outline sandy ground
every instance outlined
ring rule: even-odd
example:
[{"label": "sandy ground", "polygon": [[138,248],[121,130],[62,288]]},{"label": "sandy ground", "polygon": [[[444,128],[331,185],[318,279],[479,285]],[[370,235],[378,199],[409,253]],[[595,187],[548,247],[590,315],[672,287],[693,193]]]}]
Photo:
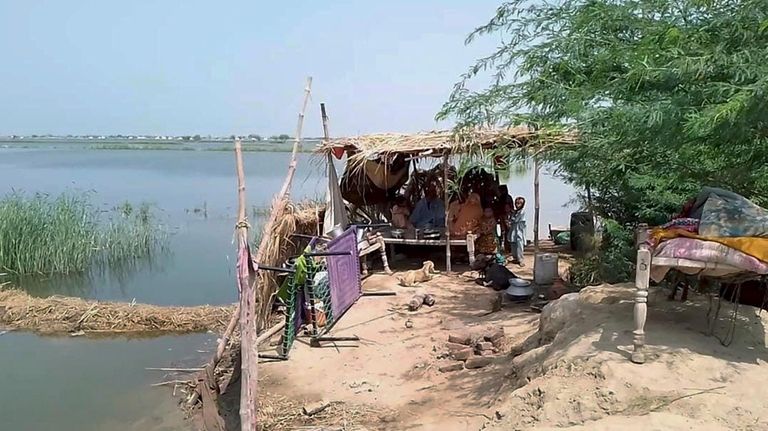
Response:
[{"label": "sandy ground", "polygon": [[[713,337],[705,335],[707,299],[693,295],[693,302],[668,302],[662,293],[652,295],[647,328],[648,362],[640,366],[628,361],[632,338],[632,285],[589,288],[551,303],[542,315],[531,311],[528,306],[506,303],[500,312],[490,313],[496,293],[473,283],[469,278],[439,276],[422,286],[437,299],[435,306],[408,313],[405,306],[415,289],[398,286],[395,278],[376,273],[364,282],[364,291],[397,291],[395,297],[363,297],[340,321],[331,333],[340,336],[358,335],[359,343],[339,343],[313,349],[302,338],[295,344],[288,361],[261,364],[262,390],[302,403],[324,400],[367,406],[375,412],[373,419],[363,424],[367,429],[405,430],[556,429],[589,430],[714,430],[725,429],[768,430],[768,380],[765,315],[759,317],[755,309],[742,305],[734,343],[725,348]],[[438,370],[448,333],[499,325],[506,330],[506,347],[489,367],[443,373]],[[723,309],[719,332],[724,333],[730,304]],[[530,277],[531,263],[525,269],[512,268],[517,274]]]}]

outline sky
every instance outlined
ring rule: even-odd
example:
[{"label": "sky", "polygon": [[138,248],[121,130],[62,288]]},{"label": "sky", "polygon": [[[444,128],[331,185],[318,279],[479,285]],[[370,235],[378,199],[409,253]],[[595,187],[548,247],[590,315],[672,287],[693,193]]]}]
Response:
[{"label": "sky", "polygon": [[295,0],[291,2],[167,0],[66,0],[0,0],[0,134],[113,134],[210,135],[294,133],[306,77],[313,76],[312,95],[305,121],[304,137],[322,135],[318,103],[327,103],[331,136],[381,132],[412,132],[450,126],[436,123],[433,119],[458,79],[477,58],[491,53],[501,40],[498,36],[487,36],[465,47],[464,40],[469,31],[491,19],[500,0],[457,0],[321,1]]}]

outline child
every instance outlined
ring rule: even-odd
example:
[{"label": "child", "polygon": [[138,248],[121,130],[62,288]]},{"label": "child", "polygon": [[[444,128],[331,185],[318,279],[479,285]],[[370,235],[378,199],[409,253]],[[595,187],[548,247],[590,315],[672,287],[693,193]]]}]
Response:
[{"label": "child", "polygon": [[403,195],[397,195],[394,200],[394,204],[391,209],[392,219],[392,227],[400,229],[408,229],[411,225],[409,219],[411,213],[407,203],[407,201]]}]

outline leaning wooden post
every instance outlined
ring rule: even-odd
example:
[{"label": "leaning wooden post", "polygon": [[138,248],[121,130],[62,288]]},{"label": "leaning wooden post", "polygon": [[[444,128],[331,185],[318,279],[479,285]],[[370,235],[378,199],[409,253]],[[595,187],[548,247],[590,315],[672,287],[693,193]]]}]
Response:
[{"label": "leaning wooden post", "polygon": [[248,225],[246,214],[245,181],[242,157],[242,148],[240,139],[236,139],[235,144],[236,167],[238,186],[238,220],[237,224],[238,242],[238,263],[237,268],[238,284],[240,288],[240,314],[241,352],[241,390],[240,409],[241,427],[243,431],[257,429],[258,387],[258,348],[256,340],[257,331],[256,312],[256,278],[251,266],[248,239]]},{"label": "leaning wooden post", "polygon": [[[285,200],[288,194],[296,168],[298,148],[300,144],[304,115],[310,97],[312,78],[308,76],[304,94],[304,99],[298,122],[296,135],[285,179],[281,189],[274,199],[270,216],[263,228],[263,235],[256,254],[255,262],[261,262],[266,245],[270,239],[269,234],[277,220],[283,213],[285,206]],[[219,340],[216,351],[211,360],[205,367],[206,371],[202,375],[194,392],[188,401],[188,405],[193,406],[200,400],[204,386],[213,387],[216,383],[213,378],[215,369],[221,359],[235,328],[240,320],[241,311],[241,304],[239,301],[225,331]],[[269,298],[260,297],[260,311],[259,316],[265,315],[271,308]]]},{"label": "leaning wooden post", "polygon": [[540,192],[539,188],[540,172],[540,166],[537,154],[534,158],[534,224],[533,228],[534,234],[534,257],[539,251],[539,234],[540,212]]},{"label": "leaning wooden post", "polygon": [[451,236],[449,224],[449,215],[448,208],[449,210],[448,173],[448,163],[449,159],[447,151],[443,156],[443,178],[444,198],[445,220],[446,246],[446,271],[451,273]]},{"label": "leaning wooden post", "polygon": [[634,316],[634,322],[633,341],[634,349],[631,355],[632,362],[639,364],[643,364],[645,360],[644,348],[645,344],[645,333],[644,329],[647,316],[647,303],[649,282],[651,265],[651,254],[648,246],[645,242],[648,235],[647,230],[641,226],[636,233],[636,240],[638,244],[636,274],[636,278],[635,282],[636,286],[635,303],[633,312]]}]

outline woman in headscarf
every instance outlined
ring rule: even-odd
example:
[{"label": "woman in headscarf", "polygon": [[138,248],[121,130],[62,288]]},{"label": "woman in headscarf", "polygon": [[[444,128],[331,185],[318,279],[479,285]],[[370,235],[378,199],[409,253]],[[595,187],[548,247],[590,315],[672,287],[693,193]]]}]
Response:
[{"label": "woman in headscarf", "polygon": [[524,206],[525,208],[525,199],[522,197],[516,197],[514,208],[510,216],[509,227],[509,242],[512,243],[512,252],[513,262],[520,266],[524,266],[524,257],[525,235],[526,226]]},{"label": "woman in headscarf", "polygon": [[483,209],[481,203],[481,199],[479,195],[469,190],[466,199],[452,202],[449,208],[449,215],[448,228],[452,236],[458,237],[465,236],[471,231],[475,232],[478,228],[483,214]]}]

